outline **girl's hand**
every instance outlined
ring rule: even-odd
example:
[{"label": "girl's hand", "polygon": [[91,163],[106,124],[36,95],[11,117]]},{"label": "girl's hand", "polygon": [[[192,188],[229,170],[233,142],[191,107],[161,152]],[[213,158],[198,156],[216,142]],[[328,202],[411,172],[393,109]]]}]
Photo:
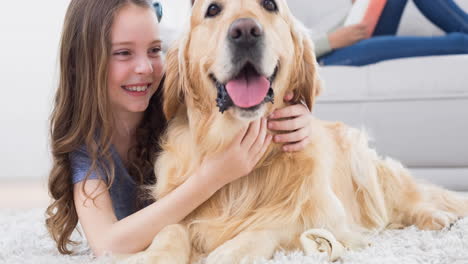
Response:
[{"label": "girl's hand", "polygon": [[272,136],[267,133],[267,123],[265,118],[250,123],[248,127],[243,128],[236,136],[230,145],[223,153],[216,156],[207,157],[202,163],[200,170],[200,176],[205,177],[209,185],[214,186],[215,190],[216,190],[228,183],[244,176],[250,173],[263,155],[271,142]]},{"label": "girl's hand", "polygon": [[[275,131],[282,132],[282,133],[275,135],[273,139],[275,143],[286,143],[283,147],[283,151],[291,152],[303,150],[310,141],[310,134],[312,127],[313,116],[305,105],[301,104],[294,105],[291,105],[274,111],[269,117],[268,128]],[[293,94],[290,93],[285,96],[284,100],[289,101],[293,98]]]}]

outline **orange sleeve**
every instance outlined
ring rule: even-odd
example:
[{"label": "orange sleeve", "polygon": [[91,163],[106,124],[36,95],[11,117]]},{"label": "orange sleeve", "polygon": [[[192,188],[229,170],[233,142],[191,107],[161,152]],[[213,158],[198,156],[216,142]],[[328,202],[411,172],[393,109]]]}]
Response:
[{"label": "orange sleeve", "polygon": [[378,21],[381,15],[387,1],[388,0],[370,0],[365,14],[362,23],[363,23],[369,26],[369,33],[368,38],[369,36],[370,38],[374,31]]}]

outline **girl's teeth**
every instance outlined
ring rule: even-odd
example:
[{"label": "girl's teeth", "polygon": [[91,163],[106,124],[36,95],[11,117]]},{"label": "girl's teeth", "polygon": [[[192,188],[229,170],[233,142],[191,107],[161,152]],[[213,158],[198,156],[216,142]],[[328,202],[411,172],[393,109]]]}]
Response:
[{"label": "girl's teeth", "polygon": [[144,91],[149,87],[147,86],[139,86],[137,87],[126,87],[127,90],[131,91],[135,91],[139,92]]}]

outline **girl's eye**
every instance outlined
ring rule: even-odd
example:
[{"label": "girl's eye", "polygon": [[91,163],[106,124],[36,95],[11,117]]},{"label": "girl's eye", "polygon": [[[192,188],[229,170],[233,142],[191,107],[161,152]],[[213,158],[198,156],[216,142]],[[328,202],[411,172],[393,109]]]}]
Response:
[{"label": "girl's eye", "polygon": [[161,48],[159,47],[155,47],[153,48],[152,48],[148,51],[153,54],[158,54],[161,50]]},{"label": "girl's eye", "polygon": [[129,56],[130,54],[130,52],[128,51],[120,51],[116,52],[112,55],[123,56]]}]

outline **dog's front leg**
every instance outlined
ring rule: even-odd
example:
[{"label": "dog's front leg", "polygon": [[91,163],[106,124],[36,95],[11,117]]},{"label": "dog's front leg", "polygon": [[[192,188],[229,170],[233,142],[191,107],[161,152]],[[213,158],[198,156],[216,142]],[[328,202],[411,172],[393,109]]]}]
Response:
[{"label": "dog's front leg", "polygon": [[346,248],[353,249],[364,248],[368,243],[366,236],[354,225],[349,222],[351,217],[347,214],[342,202],[336,195],[331,188],[323,187],[312,190],[312,193],[317,194],[314,200],[310,202],[309,208],[314,208],[310,217],[313,223],[312,228],[315,229],[325,229],[332,233],[335,238]]},{"label": "dog's front leg", "polygon": [[253,263],[258,260],[271,258],[279,243],[279,238],[276,231],[270,230],[260,230],[258,231],[250,231],[241,233],[237,236],[221,245],[211,253],[209,255],[206,260],[206,264],[234,264],[243,263],[241,264]]},{"label": "dog's front leg", "polygon": [[191,250],[191,245],[187,228],[185,226],[178,224],[174,224],[166,227],[157,234],[152,243],[145,251],[135,254],[128,258],[119,260],[118,263],[133,264],[188,264]]}]

